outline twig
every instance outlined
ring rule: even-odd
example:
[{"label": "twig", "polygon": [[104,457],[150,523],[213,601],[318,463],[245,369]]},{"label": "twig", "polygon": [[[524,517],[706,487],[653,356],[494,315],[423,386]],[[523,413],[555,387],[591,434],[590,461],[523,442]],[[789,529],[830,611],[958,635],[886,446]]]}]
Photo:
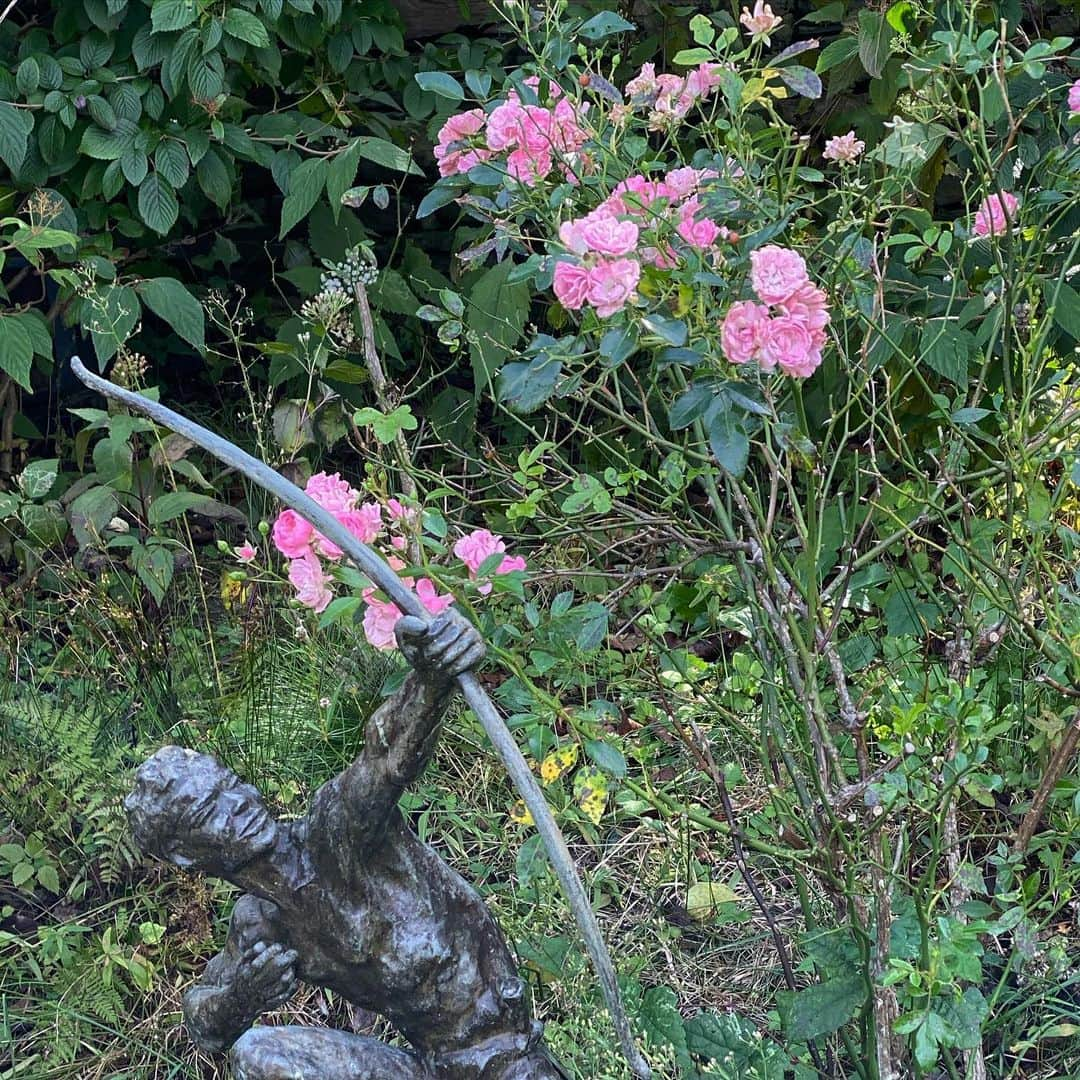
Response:
[{"label": "twig", "polygon": [[1080,744],[1080,710],[1075,715],[1061,742],[1051,759],[1030,806],[1022,821],[1013,845],[1013,853],[1024,854],[1040,822],[1051,794],[1061,778]]}]

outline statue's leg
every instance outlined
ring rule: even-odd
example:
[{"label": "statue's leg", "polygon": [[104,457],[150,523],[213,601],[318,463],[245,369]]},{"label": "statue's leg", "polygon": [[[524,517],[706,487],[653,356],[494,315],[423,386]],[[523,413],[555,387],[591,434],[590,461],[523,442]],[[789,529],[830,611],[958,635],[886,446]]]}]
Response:
[{"label": "statue's leg", "polygon": [[235,1080],[423,1080],[429,1075],[411,1054],[370,1037],[359,1036],[336,1030],[292,1026],[262,1027],[250,1028],[232,1047],[231,1058]]}]

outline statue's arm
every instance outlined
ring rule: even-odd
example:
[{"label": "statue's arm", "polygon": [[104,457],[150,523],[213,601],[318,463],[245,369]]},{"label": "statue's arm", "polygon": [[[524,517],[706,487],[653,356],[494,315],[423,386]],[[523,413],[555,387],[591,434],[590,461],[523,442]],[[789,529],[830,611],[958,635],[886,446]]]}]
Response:
[{"label": "statue's arm", "polygon": [[234,908],[225,948],[209,962],[202,980],[184,994],[182,1002],[185,1022],[194,1041],[205,1051],[218,1052],[226,1050],[265,1012],[281,1006],[292,996],[296,987],[295,963],[296,953],[274,938],[275,930],[268,911],[274,906],[249,895],[241,898]]},{"label": "statue's arm", "polygon": [[339,790],[348,819],[368,831],[384,821],[405,788],[423,771],[435,750],[445,709],[454,695],[456,676],[477,666],[484,658],[484,645],[477,631],[460,615],[450,610],[437,616],[429,625],[409,616],[400,620],[396,628],[399,645],[414,668],[400,689],[371,715],[366,728],[364,751],[339,779]]}]

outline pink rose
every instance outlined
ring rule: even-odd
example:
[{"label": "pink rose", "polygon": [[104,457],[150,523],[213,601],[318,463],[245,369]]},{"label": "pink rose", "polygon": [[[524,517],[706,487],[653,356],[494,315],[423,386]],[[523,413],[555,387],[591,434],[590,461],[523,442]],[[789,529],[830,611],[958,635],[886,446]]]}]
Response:
[{"label": "pink rose", "polygon": [[1069,89],[1068,98],[1068,107],[1071,114],[1080,114],[1080,80],[1076,80]]},{"label": "pink rose", "polygon": [[605,318],[622,309],[633,294],[640,278],[640,264],[634,259],[620,259],[613,261],[601,261],[589,271],[588,300],[600,318]]},{"label": "pink rose", "polygon": [[702,63],[699,67],[689,73],[686,79],[686,94],[696,100],[707,98],[720,81],[719,76],[720,64]]},{"label": "pink rose", "polygon": [[468,148],[468,140],[479,133],[485,125],[487,118],[481,109],[474,109],[449,118],[438,133],[438,142],[434,151],[441,176],[447,176],[465,172],[485,159],[490,155],[485,151]]},{"label": "pink rose", "polygon": [[581,238],[590,250],[596,253],[613,256],[625,255],[635,250],[639,234],[638,226],[631,222],[620,222],[616,218],[604,216],[597,218],[591,218],[583,223],[580,232]]},{"label": "pink rose", "polygon": [[349,531],[363,543],[370,544],[375,541],[382,529],[381,508],[377,502],[366,502],[343,518],[339,518]]},{"label": "pink rose", "polygon": [[761,346],[759,362],[763,370],[772,370],[778,365],[786,375],[803,378],[808,377],[821,363],[820,349],[815,346],[808,329],[795,317],[782,315],[769,319],[762,330]]},{"label": "pink rose", "polygon": [[305,556],[310,550],[310,544],[314,531],[309,522],[291,509],[285,509],[275,520],[272,531],[272,539],[279,552],[288,558],[295,559]]},{"label": "pink rose", "polygon": [[489,149],[498,152],[516,145],[520,134],[520,124],[523,111],[516,99],[497,106],[487,118],[486,141]]},{"label": "pink rose", "polygon": [[355,506],[359,493],[337,474],[328,474],[321,472],[310,477],[305,488],[306,493],[323,508],[332,512],[349,510]]},{"label": "pink rose", "polygon": [[587,300],[590,280],[589,271],[577,264],[560,260],[556,265],[554,273],[553,288],[556,296],[562,306],[568,310],[579,310]]},{"label": "pink rose", "polygon": [[831,320],[827,305],[827,299],[823,290],[809,283],[795,291],[779,308],[781,313],[797,319],[806,327],[816,348],[821,349],[826,341],[825,328]]},{"label": "pink rose", "polygon": [[986,198],[975,213],[972,231],[974,235],[982,237],[999,234],[1007,231],[1011,223],[1015,222],[1020,200],[1010,193],[1004,192],[1000,195],[996,193]]},{"label": "pink rose", "polygon": [[435,585],[430,579],[422,578],[416,581],[416,593],[428,612],[432,614],[438,614],[451,606],[454,600],[453,596],[448,594],[444,595],[439,594]]},{"label": "pink rose", "polygon": [[865,149],[865,142],[856,138],[854,130],[850,130],[847,134],[831,138],[826,141],[823,153],[823,159],[836,161],[843,164],[849,164],[855,162]]},{"label": "pink rose", "polygon": [[696,191],[699,181],[699,171],[688,166],[668,172],[664,178],[663,182],[672,192],[676,198],[682,199],[687,197]]},{"label": "pink rose", "polygon": [[639,74],[626,83],[624,94],[628,98],[653,98],[658,91],[658,86],[654,63],[644,63],[641,68]]},{"label": "pink rose", "polygon": [[303,556],[292,560],[289,567],[288,576],[296,591],[296,599],[303,605],[318,613],[326,609],[332,598],[332,593],[328,585],[328,579],[324,573],[319,560],[313,553],[309,552]]},{"label": "pink rose", "polygon": [[402,614],[394,603],[380,600],[365,593],[367,604],[363,621],[363,628],[367,641],[376,648],[385,651],[395,649],[397,644],[394,629]]},{"label": "pink rose", "polygon": [[549,153],[538,153],[525,148],[513,150],[506,158],[507,171],[510,176],[529,187],[533,187],[551,171],[552,165],[552,159]]},{"label": "pink rose", "polygon": [[245,564],[253,562],[257,555],[257,551],[253,545],[249,542],[245,542],[244,544],[233,548],[234,555],[238,562]]},{"label": "pink rose", "polygon": [[774,245],[769,245],[751,252],[751,284],[761,302],[772,305],[782,303],[796,290],[809,281],[805,263],[801,255],[791,250]]},{"label": "pink rose", "polygon": [[677,228],[678,235],[690,246],[702,250],[710,248],[720,234],[720,228],[714,221],[706,217],[695,220],[695,216],[701,206],[698,199],[695,195],[680,207],[680,219]]},{"label": "pink rose", "polygon": [[744,7],[739,20],[752,36],[753,41],[762,41],[766,45],[770,45],[770,33],[782,24],[782,18],[773,14],[771,6],[761,0],[756,0],[752,13],[749,8]]},{"label": "pink rose", "polygon": [[505,545],[502,538],[485,529],[478,529],[460,538],[454,545],[453,552],[468,568],[471,575],[475,575],[479,568],[487,558],[496,553],[505,551]]},{"label": "pink rose", "polygon": [[744,364],[756,358],[761,346],[764,328],[769,321],[769,312],[767,307],[750,301],[740,301],[733,304],[725,316],[721,331],[721,346],[725,356],[731,363]]}]

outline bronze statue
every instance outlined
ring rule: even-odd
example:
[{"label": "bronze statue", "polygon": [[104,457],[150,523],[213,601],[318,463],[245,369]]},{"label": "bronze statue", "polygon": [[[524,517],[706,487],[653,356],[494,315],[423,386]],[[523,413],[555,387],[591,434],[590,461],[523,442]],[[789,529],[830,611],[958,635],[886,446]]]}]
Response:
[{"label": "bronze statue", "polygon": [[[183,997],[187,1026],[199,1046],[215,1052],[231,1048],[236,1080],[558,1080],[566,1075],[545,1050],[540,1023],[530,1018],[523,982],[496,922],[476,892],[411,831],[397,807],[399,797],[430,761],[457,676],[479,664],[484,655],[483,641],[463,616],[448,610],[427,625],[420,618],[403,617],[396,626],[398,643],[413,669],[400,690],[374,713],[366,726],[364,750],[351,766],[316,792],[307,815],[288,824],[274,819],[257,791],[209,756],[171,745],[157,752],[137,772],[135,788],[125,803],[138,845],[148,853],[231,881],[246,892],[235,905],[224,950],[209,962],[203,980]],[[342,1031],[294,1026],[251,1027],[261,1014],[290,999],[299,981],[327,987],[354,1004],[386,1016],[413,1046],[408,1050]]]}]

